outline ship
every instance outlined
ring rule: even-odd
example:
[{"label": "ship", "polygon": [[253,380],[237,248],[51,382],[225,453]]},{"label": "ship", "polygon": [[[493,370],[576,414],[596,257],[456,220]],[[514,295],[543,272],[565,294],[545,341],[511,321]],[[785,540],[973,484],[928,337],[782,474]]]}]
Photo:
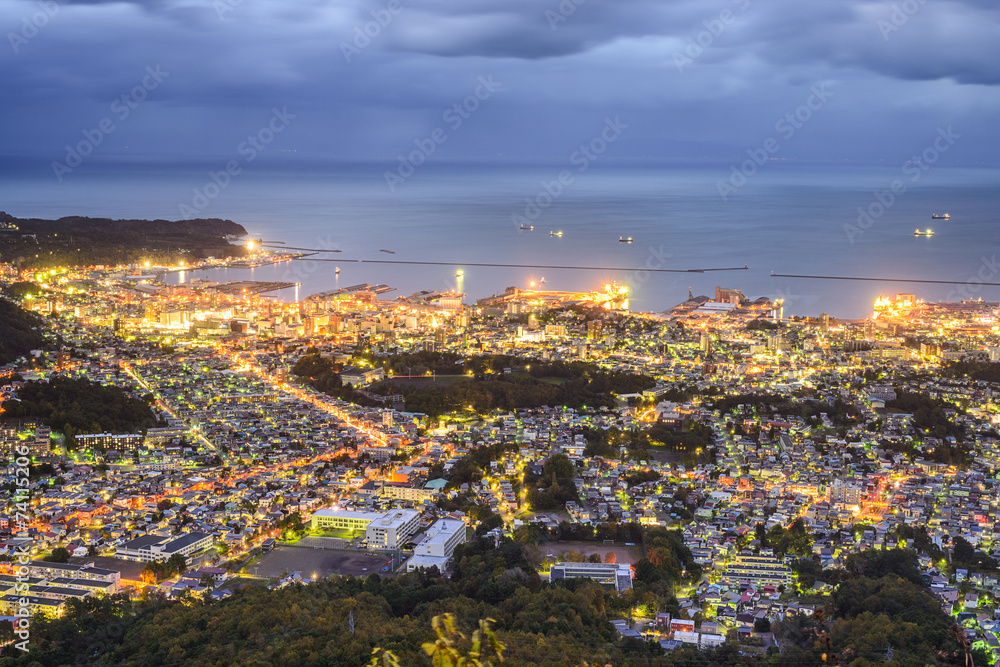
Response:
[{"label": "ship", "polygon": [[929,229],[923,230],[916,229],[914,232],[914,236],[934,236],[934,231]]},{"label": "ship", "polygon": [[339,274],[341,271],[340,267],[335,267],[335,274]]},{"label": "ship", "polygon": [[622,243],[632,243],[633,241],[632,237],[624,237],[620,236],[619,238],[619,242]]},{"label": "ship", "polygon": [[396,254],[395,251],[390,250],[386,249],[380,249],[380,252],[392,254]]},{"label": "ship", "polygon": [[932,214],[931,218],[934,219],[943,219],[945,220],[950,219],[950,214],[947,213],[943,214],[938,214],[934,213],[936,214]]},{"label": "ship", "polygon": [[464,276],[464,271],[462,270],[457,270],[456,273],[456,277],[460,277]]},{"label": "ship", "polygon": [[526,226],[523,224],[521,224],[520,227],[521,230],[527,230],[532,231],[534,230],[534,226]]},{"label": "ship", "polygon": [[561,237],[563,236],[563,232],[561,231],[550,231],[549,234],[550,236]]}]

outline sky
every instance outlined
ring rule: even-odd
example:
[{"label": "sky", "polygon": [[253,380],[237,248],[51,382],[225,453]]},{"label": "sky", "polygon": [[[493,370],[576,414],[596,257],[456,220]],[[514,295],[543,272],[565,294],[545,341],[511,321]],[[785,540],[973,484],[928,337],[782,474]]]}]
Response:
[{"label": "sky", "polygon": [[611,160],[652,162],[731,158],[765,150],[777,159],[831,162],[899,162],[930,148],[941,130],[961,137],[942,159],[957,165],[998,164],[996,119],[1000,108],[1000,4],[994,0],[377,0],[1,0],[0,5],[0,156],[65,161],[68,145],[106,157],[189,159],[234,155],[254,137],[272,156],[290,154],[319,159],[392,161],[418,150],[445,160],[564,162],[582,146],[603,147]]}]

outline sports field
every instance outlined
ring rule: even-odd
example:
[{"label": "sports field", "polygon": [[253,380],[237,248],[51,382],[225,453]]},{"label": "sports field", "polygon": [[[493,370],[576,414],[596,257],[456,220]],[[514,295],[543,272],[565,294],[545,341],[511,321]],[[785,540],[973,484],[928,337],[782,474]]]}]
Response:
[{"label": "sports field", "polygon": [[384,574],[380,568],[389,564],[391,559],[385,555],[363,551],[332,549],[304,546],[277,546],[247,571],[261,577],[280,577],[285,573],[299,572],[304,579],[320,578],[332,575],[345,575],[366,576],[372,573]]}]

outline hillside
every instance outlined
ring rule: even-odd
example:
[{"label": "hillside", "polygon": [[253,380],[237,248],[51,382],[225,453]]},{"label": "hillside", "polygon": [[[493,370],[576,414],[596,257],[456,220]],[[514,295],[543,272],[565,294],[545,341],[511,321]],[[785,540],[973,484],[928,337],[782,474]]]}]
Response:
[{"label": "hillside", "polygon": [[30,350],[43,346],[43,338],[37,329],[42,325],[42,320],[36,315],[21,308],[10,300],[0,297],[0,365],[4,365],[21,356],[27,355]]},{"label": "hillside", "polygon": [[[451,613],[466,639],[457,639],[456,649],[467,654],[478,619],[491,619],[507,665],[678,665],[819,665],[824,653],[832,653],[829,664],[864,666],[885,663],[887,646],[893,646],[895,665],[962,665],[964,656],[951,619],[942,613],[938,601],[920,581],[913,551],[869,552],[849,559],[847,571],[836,573],[841,586],[814,615],[791,617],[772,626],[784,649],[757,656],[730,642],[714,650],[680,648],[666,654],[658,644],[619,637],[609,620],[626,617],[634,605],[651,606],[677,614],[678,606],[665,570],[640,560],[634,590],[619,596],[588,580],[564,580],[556,584],[545,583],[530,565],[523,544],[506,540],[498,549],[487,539],[459,547],[454,575],[448,580],[433,574],[413,573],[384,579],[373,573],[366,578],[344,577],[272,591],[257,585],[218,603],[207,604],[191,599],[173,604],[156,595],[134,604],[123,596],[70,602],[68,614],[57,620],[32,620],[32,653],[15,656],[5,647],[0,665],[65,665],[78,661],[98,665],[367,665],[375,648],[391,651],[401,665],[431,665],[422,643],[434,641],[433,619]],[[985,664],[979,652],[972,652],[977,664]]]},{"label": "hillside", "polygon": [[13,263],[24,268],[46,268],[60,266],[105,264],[114,265],[144,261],[159,263],[173,263],[213,256],[235,256],[243,254],[243,247],[231,244],[229,239],[246,235],[246,229],[231,220],[211,219],[197,219],[181,221],[95,218],[73,216],[52,220],[15,217],[0,211],[0,260]]}]

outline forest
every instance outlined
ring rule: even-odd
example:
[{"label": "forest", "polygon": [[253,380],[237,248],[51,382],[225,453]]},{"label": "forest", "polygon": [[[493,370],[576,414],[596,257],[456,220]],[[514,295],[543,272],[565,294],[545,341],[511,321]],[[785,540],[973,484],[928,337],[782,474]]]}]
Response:
[{"label": "forest", "polygon": [[530,509],[536,511],[564,508],[567,501],[580,502],[574,480],[576,470],[572,461],[565,454],[557,454],[546,461],[540,475],[531,474],[530,470],[524,473],[524,483],[526,495],[526,500]]},{"label": "forest", "polygon": [[317,353],[309,353],[299,358],[292,368],[292,373],[317,390],[331,396],[360,405],[369,406],[379,405],[363,394],[347,384],[343,383],[339,373],[340,369],[339,365]]},{"label": "forest", "polygon": [[[458,354],[422,351],[379,356],[369,353],[355,356],[351,362],[383,367],[389,375],[423,375],[429,372],[442,375],[473,375],[459,381],[428,385],[388,380],[369,387],[368,391],[383,395],[402,394],[407,411],[426,413],[433,417],[470,408],[481,415],[496,410],[505,411],[543,406],[590,407],[614,407],[618,402],[612,394],[636,393],[653,386],[655,382],[651,377],[624,372],[605,371],[593,364],[578,362],[539,363],[529,358],[499,355],[468,358],[463,362]],[[368,404],[364,396],[342,384],[339,365],[315,352],[302,356],[292,368],[292,372],[318,390],[348,400]]]},{"label": "forest", "polygon": [[988,361],[973,361],[951,361],[944,365],[941,371],[943,376],[953,378],[968,378],[973,380],[1000,383],[1000,364]]},{"label": "forest", "polygon": [[692,420],[685,423],[682,429],[674,429],[661,423],[654,423],[648,428],[630,432],[616,428],[604,429],[585,429],[583,435],[588,442],[583,455],[615,459],[619,457],[619,447],[626,446],[630,457],[636,460],[649,460],[657,450],[682,454],[682,463],[689,464],[694,462],[699,458],[699,449],[705,460],[712,460],[715,455],[714,450],[708,446],[715,442],[712,428],[700,422]]},{"label": "forest", "polygon": [[460,619],[460,628],[467,637],[479,619],[491,618],[504,645],[507,665],[570,665],[592,660],[619,665],[650,665],[662,652],[658,645],[620,641],[608,619],[623,617],[639,599],[668,609],[676,606],[669,583],[654,565],[643,566],[648,581],[638,581],[636,590],[620,596],[584,579],[551,585],[542,580],[526,557],[526,546],[506,540],[497,548],[492,540],[482,539],[458,547],[451,579],[432,573],[411,573],[382,580],[376,573],[364,578],[344,577],[272,591],[255,585],[222,602],[206,603],[192,599],[171,604],[157,594],[133,603],[121,595],[70,602],[68,613],[56,620],[32,619],[32,651],[26,655],[6,646],[0,665],[120,664],[125,665],[336,665],[345,667],[366,665],[375,646],[393,652],[403,665],[430,665],[420,643],[434,640],[430,621],[439,614],[454,613]]},{"label": "forest", "polygon": [[817,400],[802,400],[794,401],[787,396],[776,394],[743,394],[716,398],[711,405],[712,409],[720,410],[724,414],[731,413],[740,405],[752,408],[760,414],[797,415],[812,426],[821,425],[820,413],[826,413],[833,424],[839,427],[853,425],[859,421],[857,410],[850,404],[838,398],[832,403],[821,402]]},{"label": "forest", "polygon": [[38,328],[44,325],[42,319],[33,313],[25,310],[5,298],[0,297],[0,365],[5,365],[22,356],[27,356],[30,350],[39,348],[43,346],[44,340]]},{"label": "forest", "polygon": [[[615,407],[618,403],[613,394],[638,392],[653,385],[653,380],[644,376],[604,371],[591,367],[586,370],[561,364],[531,365],[522,372],[508,374],[491,372],[488,376],[479,371],[471,380],[437,386],[416,386],[388,381],[371,389],[383,394],[403,394],[407,411],[422,412],[434,416],[470,408],[481,415],[498,409],[505,411],[540,407],[545,405],[575,408]],[[468,363],[473,366],[474,359]]]},{"label": "forest", "polygon": [[945,413],[946,409],[959,410],[954,406],[950,405],[939,399],[934,399],[924,394],[898,391],[896,399],[886,402],[885,407],[913,414],[913,424],[933,436],[940,438],[952,436],[959,440],[963,440],[965,431],[964,427],[953,422]]},{"label": "forest", "polygon": [[217,219],[200,219],[176,221],[158,220],[119,220],[73,216],[53,220],[35,219],[20,219],[0,211],[0,222],[16,225],[17,231],[5,230],[0,236],[0,261],[10,262],[22,268],[48,268],[73,265],[84,266],[103,264],[112,266],[143,261],[174,264],[185,259],[189,261],[211,256],[238,256],[244,253],[244,247],[230,244],[228,238],[247,235],[246,229],[233,221]]},{"label": "forest", "polygon": [[6,416],[21,418],[36,417],[53,429],[61,432],[67,436],[67,445],[72,447],[74,435],[89,433],[137,433],[157,425],[155,416],[151,410],[152,396],[147,396],[145,400],[136,399],[118,387],[101,385],[85,378],[56,377],[47,382],[29,381],[19,390],[18,399],[4,402],[3,409]]},{"label": "forest", "polygon": [[[467,654],[479,620],[489,619],[503,650],[504,664],[550,667],[568,665],[769,665],[804,666],[827,663],[855,667],[966,664],[966,653],[978,665],[988,664],[982,651],[967,649],[956,626],[921,579],[913,550],[872,550],[848,557],[845,569],[832,574],[839,587],[819,603],[814,614],[785,617],[771,626],[783,649],[772,648],[765,654],[743,653],[734,642],[705,652],[683,647],[667,654],[657,644],[619,637],[609,620],[628,617],[631,610],[678,612],[674,584],[700,579],[701,573],[675,530],[651,529],[644,535],[650,557],[635,564],[634,588],[619,595],[587,580],[542,581],[527,557],[529,547],[506,538],[499,546],[483,538],[458,547],[452,577],[444,578],[435,571],[412,573],[384,579],[375,573],[364,578],[342,577],[275,590],[253,585],[224,601],[209,603],[190,597],[173,603],[156,593],[132,602],[124,595],[70,601],[63,618],[32,620],[31,652],[24,655],[9,645],[3,648],[0,667],[75,665],[315,665],[362,666],[390,651],[401,665],[432,665],[421,644],[434,641],[433,618],[452,613],[463,638],[455,635],[455,650]],[[893,659],[886,660],[889,645]]]}]

